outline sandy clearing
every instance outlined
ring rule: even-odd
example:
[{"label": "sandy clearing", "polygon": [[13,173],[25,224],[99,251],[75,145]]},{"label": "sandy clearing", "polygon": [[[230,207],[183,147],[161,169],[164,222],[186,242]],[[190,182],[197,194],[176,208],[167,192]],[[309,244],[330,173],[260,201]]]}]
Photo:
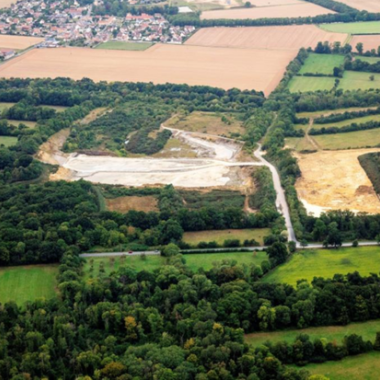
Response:
[{"label": "sandy clearing", "polygon": [[[235,186],[242,185],[250,178],[246,172],[240,169],[239,165],[235,166],[226,163],[213,160],[201,159],[155,159],[143,158],[139,159],[102,156],[92,156],[71,154],[63,167],[72,173],[67,179],[72,180],[78,180],[82,178],[94,183],[113,184],[128,186],[139,186],[161,184],[173,184],[174,186],[191,188],[198,187],[207,187],[233,185]],[[249,163],[249,166],[255,166],[255,163]]]},{"label": "sandy clearing", "polygon": [[320,151],[316,153],[303,155],[298,153],[296,156],[302,173],[302,177],[296,181],[296,188],[300,198],[309,212],[313,212],[316,216],[322,211],[328,209],[336,210],[343,209],[348,209],[355,212],[380,213],[380,202],[372,186],[372,184],[358,161],[358,156],[372,152],[378,152],[380,149],[362,149],[358,150],[334,151]]},{"label": "sandy clearing", "polygon": [[[9,49],[22,50],[34,45],[35,45],[45,40],[43,38],[35,37],[18,36],[8,35],[0,35],[0,47],[3,48]],[[1,0],[0,1],[0,5],[2,4]]]},{"label": "sandy clearing", "polygon": [[201,19],[250,19],[273,18],[303,17],[312,17],[320,15],[331,14],[335,13],[335,12],[311,3],[303,3],[301,4],[293,4],[276,6],[266,7],[262,7],[244,8],[224,10],[218,10],[202,12]]},{"label": "sandy clearing", "polygon": [[274,49],[279,50],[297,49],[297,52],[300,48],[315,47],[319,41],[327,41],[331,43],[338,42],[344,43],[348,39],[348,34],[327,32],[314,25],[293,25],[291,26],[246,27],[236,28],[223,27],[209,28],[203,28],[196,32],[185,44],[190,45],[233,48]]},{"label": "sandy clearing", "polygon": [[125,213],[131,210],[141,211],[146,212],[155,211],[159,211],[158,206],[158,201],[156,197],[152,196],[124,196],[111,199],[105,199],[106,206],[109,211],[115,211]]},{"label": "sandy clearing", "polygon": [[378,0],[339,0],[340,2],[345,4],[353,8],[360,10],[364,10],[370,12],[380,12],[380,1]]},{"label": "sandy clearing", "polygon": [[39,49],[33,50],[4,64],[0,68],[0,76],[5,78],[18,77],[27,78],[54,77],[69,77],[75,79],[90,78],[96,81],[122,81],[164,83],[170,83],[213,86],[228,89],[235,87],[241,89],[252,89],[263,91],[267,96],[278,85],[288,64],[294,57],[296,53],[292,51],[273,51],[238,49],[212,48],[195,46],[165,45],[157,45],[145,51],[114,51],[78,48]]},{"label": "sandy clearing", "polygon": [[[380,35],[363,35],[359,36],[353,36],[350,42],[350,44],[356,52],[356,45],[361,42],[364,46],[364,51],[372,50],[373,49],[377,50],[380,45]],[[380,34],[380,29],[379,32]]]}]

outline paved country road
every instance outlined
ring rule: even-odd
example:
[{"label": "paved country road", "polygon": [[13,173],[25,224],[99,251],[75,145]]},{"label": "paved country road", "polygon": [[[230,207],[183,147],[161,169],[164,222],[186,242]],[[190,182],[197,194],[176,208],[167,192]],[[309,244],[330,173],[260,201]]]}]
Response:
[{"label": "paved country road", "polygon": [[258,144],[258,149],[254,153],[254,155],[261,163],[269,168],[272,174],[273,182],[276,193],[277,194],[276,203],[277,210],[284,216],[287,230],[288,234],[288,241],[294,241],[298,246],[299,244],[296,238],[291,219],[288,205],[287,203],[284,189],[282,187],[279,174],[276,168],[263,157],[262,147],[261,144]]},{"label": "paved country road", "polygon": [[[222,248],[208,249],[200,249],[186,250],[180,251],[185,254],[198,253],[204,252],[212,254],[213,253],[227,253],[231,252],[236,253],[242,249],[241,253],[245,253],[248,251],[261,251],[266,249],[266,246],[259,246],[255,247],[244,247],[243,251],[242,247],[234,249],[227,250]],[[110,252],[92,253],[88,253],[80,254],[79,256],[84,258],[97,257],[108,257],[131,256],[139,256],[143,254],[148,255],[160,255],[160,251],[144,251],[140,252],[133,252],[131,255],[127,252]],[[324,248],[322,244],[310,244],[306,247],[302,247],[298,243],[298,249],[320,249]],[[377,242],[370,241],[358,242],[358,247],[367,246],[379,246]],[[352,247],[352,243],[350,242],[348,243],[343,243],[342,247],[346,248],[348,247]],[[332,247],[328,247],[328,249],[335,249]]]}]

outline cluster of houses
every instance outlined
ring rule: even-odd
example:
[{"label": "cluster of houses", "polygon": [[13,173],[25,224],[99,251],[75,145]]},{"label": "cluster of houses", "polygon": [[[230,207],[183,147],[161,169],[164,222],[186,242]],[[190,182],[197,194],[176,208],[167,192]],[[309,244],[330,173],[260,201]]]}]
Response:
[{"label": "cluster of houses", "polygon": [[[146,14],[136,15],[129,14],[124,18],[108,15],[101,16],[92,14],[93,4],[81,6],[76,2],[62,0],[52,2],[48,0],[20,0],[0,15],[0,34],[11,34],[44,37],[45,41],[39,47],[56,47],[60,45],[92,46],[112,40],[122,41],[176,43],[180,44],[196,30],[193,26],[177,27],[172,26],[161,14],[150,15]],[[98,0],[96,4],[102,3]]]}]

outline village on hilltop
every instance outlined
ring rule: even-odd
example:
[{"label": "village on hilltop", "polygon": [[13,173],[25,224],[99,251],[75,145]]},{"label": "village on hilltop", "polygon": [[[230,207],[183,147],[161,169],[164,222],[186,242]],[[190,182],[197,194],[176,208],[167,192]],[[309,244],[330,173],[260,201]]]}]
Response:
[{"label": "village on hilltop", "polygon": [[[176,44],[180,44],[194,32],[195,26],[188,26],[180,27],[171,25],[160,13],[133,15],[129,12],[124,18],[111,15],[93,15],[93,4],[80,6],[78,2],[58,1],[50,2],[46,0],[29,1],[22,0],[3,10],[0,14],[0,34],[9,34],[40,37],[46,39],[38,46],[51,48],[61,46],[77,46],[92,47],[112,40],[124,42],[156,42]],[[7,59],[15,54],[9,50],[2,58]],[[102,1],[97,1],[94,5],[101,5]]]}]

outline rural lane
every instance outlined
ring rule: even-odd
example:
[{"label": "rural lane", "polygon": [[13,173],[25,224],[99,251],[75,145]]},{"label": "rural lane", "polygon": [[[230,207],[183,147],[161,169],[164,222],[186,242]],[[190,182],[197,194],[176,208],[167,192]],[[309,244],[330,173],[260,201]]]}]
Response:
[{"label": "rural lane", "polygon": [[254,153],[254,155],[261,163],[269,168],[272,174],[273,182],[275,190],[277,195],[276,200],[276,206],[279,212],[283,215],[285,219],[285,223],[288,234],[288,241],[295,241],[298,247],[299,243],[296,238],[290,215],[289,208],[287,203],[284,189],[282,187],[279,174],[275,166],[268,162],[263,156],[262,148],[261,144],[258,144],[258,149]]}]

